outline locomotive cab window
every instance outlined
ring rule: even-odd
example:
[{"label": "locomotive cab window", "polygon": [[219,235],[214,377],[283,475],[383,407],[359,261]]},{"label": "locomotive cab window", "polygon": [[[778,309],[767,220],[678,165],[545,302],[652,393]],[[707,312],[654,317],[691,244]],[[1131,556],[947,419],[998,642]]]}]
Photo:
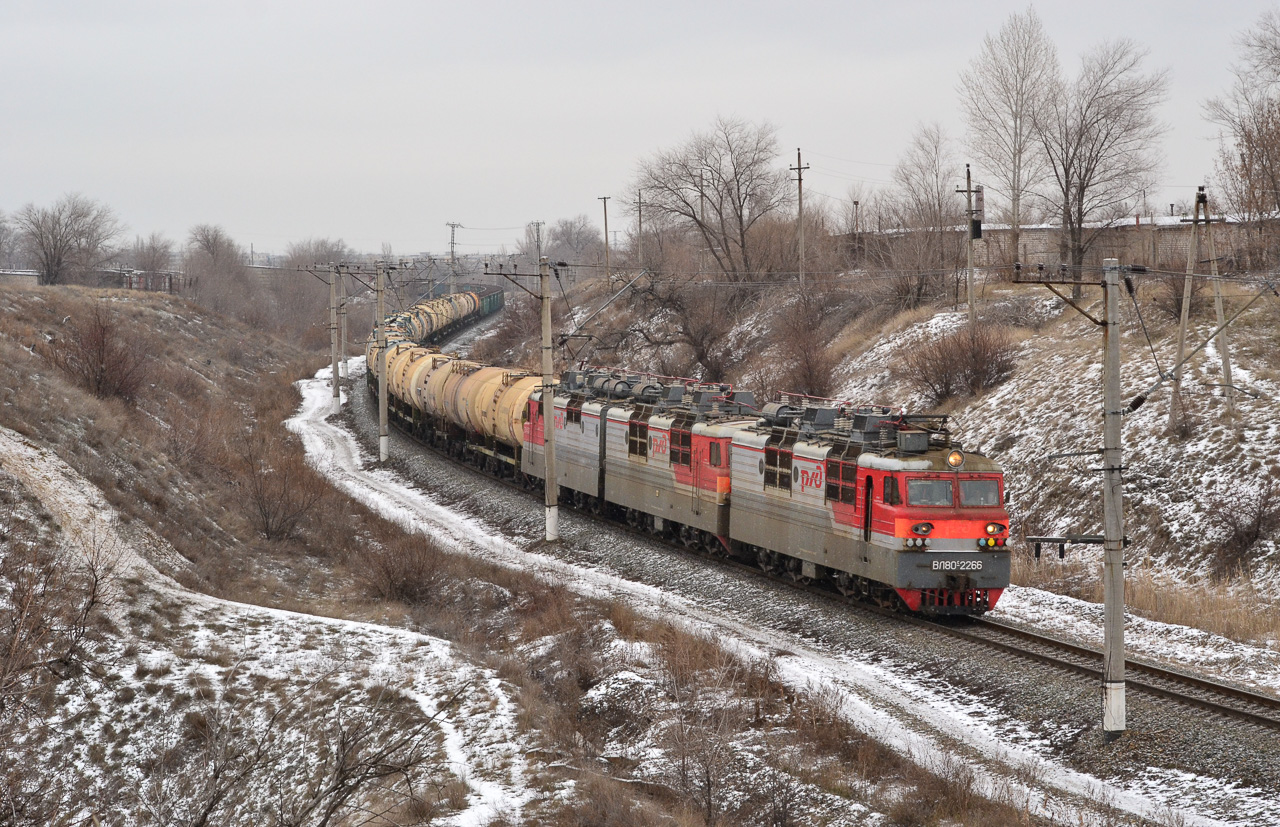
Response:
[{"label": "locomotive cab window", "polygon": [[998,481],[994,479],[970,479],[960,481],[960,502],[962,506],[1000,506]]},{"label": "locomotive cab window", "polygon": [[712,440],[709,445],[709,464],[716,467],[721,466],[721,444],[717,441]]},{"label": "locomotive cab window", "polygon": [[907,480],[908,504],[918,506],[953,506],[953,492],[952,481],[948,479],[938,479],[918,478]]}]

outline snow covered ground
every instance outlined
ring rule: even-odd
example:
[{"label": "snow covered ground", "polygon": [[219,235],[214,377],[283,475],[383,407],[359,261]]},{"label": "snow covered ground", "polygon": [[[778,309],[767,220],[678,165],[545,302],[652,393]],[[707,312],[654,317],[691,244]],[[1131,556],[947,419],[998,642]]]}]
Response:
[{"label": "snow covered ground", "polygon": [[[522,542],[477,518],[444,505],[390,472],[372,467],[353,435],[326,419],[330,393],[322,375],[300,384],[304,400],[300,412],[288,425],[303,438],[312,462],[342,489],[410,530],[425,532],[457,551],[530,572],[587,595],[624,598],[641,612],[685,622],[690,627],[715,633],[722,643],[751,655],[774,654],[782,678],[796,690],[833,689],[842,700],[842,710],[856,726],[905,755],[928,761],[927,756],[952,756],[971,767],[984,794],[1013,800],[1033,813],[1064,823],[1092,823],[1088,802],[1107,801],[1122,811],[1168,822],[1191,825],[1275,823],[1280,820],[1280,793],[1220,783],[1217,779],[1150,769],[1138,784],[1086,776],[1059,763],[1042,740],[1000,709],[900,669],[890,662],[869,662],[853,651],[828,652],[797,633],[752,624],[674,592],[624,578],[604,568],[581,565],[525,549]],[[1225,662],[1241,666],[1237,675],[1265,688],[1280,689],[1280,661],[1274,651],[1243,646],[1189,630],[1137,621],[1130,626],[1129,645],[1146,656],[1213,671]],[[1034,590],[1010,589],[997,613],[1005,618],[1093,642],[1101,638],[1098,606]],[[359,386],[362,370],[357,365],[351,372]],[[1025,783],[1030,767],[1039,783]]]},{"label": "snow covered ground", "polygon": [[[169,712],[162,699],[213,690],[263,696],[263,687],[273,687],[267,698],[311,696],[313,705],[333,697],[332,708],[317,713],[324,721],[354,708],[352,690],[368,691],[384,687],[415,702],[442,734],[442,767],[467,784],[461,810],[437,823],[468,827],[486,824],[500,814],[516,819],[532,794],[525,784],[525,753],[508,690],[491,670],[477,667],[458,655],[447,641],[381,625],[295,613],[217,599],[182,588],[153,564],[172,570],[183,566],[182,558],[154,535],[139,543],[136,524],[126,531],[99,491],[52,453],[10,430],[0,428],[0,465],[38,498],[57,523],[70,548],[86,554],[105,549],[114,558],[116,591],[109,609],[120,628],[129,628],[131,616],[164,624],[160,634],[117,644],[107,659],[118,667],[134,662],[135,669],[120,669],[112,685],[94,688],[62,709],[58,728],[70,744],[117,744],[107,758],[91,759],[87,749],[81,761],[85,783],[100,785],[106,801],[114,787],[177,784],[180,780],[148,777],[141,767],[178,737],[177,729],[155,724]],[[264,806],[273,796],[265,788],[259,796]],[[318,683],[331,686],[325,695],[315,690]],[[249,712],[260,726],[260,710]]]}]

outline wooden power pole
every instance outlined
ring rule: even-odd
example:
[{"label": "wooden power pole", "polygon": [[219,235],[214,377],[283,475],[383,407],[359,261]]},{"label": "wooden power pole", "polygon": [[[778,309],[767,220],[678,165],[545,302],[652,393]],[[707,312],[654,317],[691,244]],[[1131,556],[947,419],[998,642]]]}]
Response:
[{"label": "wooden power pole", "polygon": [[1206,197],[1205,208],[1205,231],[1207,238],[1208,254],[1210,266],[1210,275],[1213,283],[1216,321],[1219,329],[1214,342],[1220,356],[1222,375],[1222,386],[1228,418],[1234,419],[1234,390],[1231,362],[1227,335],[1221,283],[1218,277],[1218,266],[1213,229],[1210,220]]},{"label": "wooden power pole", "polygon": [[604,234],[605,250],[605,262],[606,284],[611,284],[611,274],[610,251],[608,221],[607,201],[611,198],[608,196],[597,199],[602,201],[603,207]]},{"label": "wooden power pole", "polygon": [[797,147],[797,165],[790,170],[797,172],[798,200],[798,247],[799,269],[799,282],[802,289],[805,283],[805,257],[804,234],[803,205],[803,172],[810,167],[802,164],[801,155],[801,149]]}]

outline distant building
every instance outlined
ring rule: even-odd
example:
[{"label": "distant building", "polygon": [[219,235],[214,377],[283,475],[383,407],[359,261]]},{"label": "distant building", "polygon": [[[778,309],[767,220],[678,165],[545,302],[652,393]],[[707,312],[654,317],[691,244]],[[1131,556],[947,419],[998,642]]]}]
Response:
[{"label": "distant building", "polygon": [[0,286],[38,286],[40,275],[38,271],[29,270],[0,269]]}]

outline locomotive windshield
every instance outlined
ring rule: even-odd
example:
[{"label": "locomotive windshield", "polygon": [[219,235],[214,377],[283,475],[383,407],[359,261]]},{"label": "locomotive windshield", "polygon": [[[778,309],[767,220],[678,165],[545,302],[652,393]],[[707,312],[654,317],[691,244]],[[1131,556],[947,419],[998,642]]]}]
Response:
[{"label": "locomotive windshield", "polygon": [[997,480],[991,479],[960,480],[960,500],[962,506],[1000,506],[999,495],[999,488]]},{"label": "locomotive windshield", "polygon": [[909,479],[907,483],[908,493],[908,504],[919,506],[953,506],[952,481],[945,479]]}]

